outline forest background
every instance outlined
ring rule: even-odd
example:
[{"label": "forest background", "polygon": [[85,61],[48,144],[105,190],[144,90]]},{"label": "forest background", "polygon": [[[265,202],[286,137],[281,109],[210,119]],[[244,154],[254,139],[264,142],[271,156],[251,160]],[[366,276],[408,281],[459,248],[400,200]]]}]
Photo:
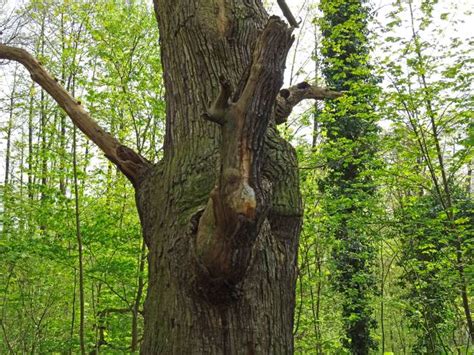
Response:
[{"label": "forest background", "polygon": [[[373,81],[371,120],[379,128],[367,140],[374,148],[367,174],[370,178],[370,196],[353,187],[357,193],[339,195],[332,172],[351,163],[353,146],[346,141],[337,140],[336,148],[328,133],[337,116],[329,103],[306,104],[297,109],[279,131],[297,148],[305,215],[299,250],[297,293],[294,330],[296,352],[306,354],[351,353],[349,329],[363,315],[370,329],[371,352],[378,353],[472,353],[472,324],[468,321],[474,281],[473,254],[473,174],[473,40],[469,32],[471,1],[405,1],[364,3],[369,31],[363,32],[370,50],[367,62]],[[2,63],[0,70],[0,166],[2,183],[0,193],[0,352],[76,352],[79,348],[79,312],[85,314],[84,330],[88,348],[106,351],[136,351],[139,347],[142,329],[141,311],[146,288],[146,255],[131,186],[87,139],[78,133],[62,111],[30,78],[19,65]],[[150,5],[137,1],[30,1],[0,4],[0,42],[8,40],[28,48],[94,116],[107,130],[141,154],[155,161],[160,158],[164,132],[165,107],[156,22]],[[329,84],[325,70],[329,40],[323,32],[328,23],[324,10],[328,2],[304,1],[289,2],[300,24],[287,64],[287,86],[303,81],[321,85]],[[354,297],[354,288],[344,282],[342,258],[350,250],[365,267],[349,281],[367,288],[364,312],[344,312]],[[345,212],[344,203],[356,204],[365,212],[351,217],[361,239],[339,240],[335,232]],[[79,267],[84,270],[84,310],[79,309]],[[279,6],[268,0],[269,13],[279,13]],[[78,241],[83,245],[83,266],[79,266]],[[352,104],[341,99],[337,111]]]}]

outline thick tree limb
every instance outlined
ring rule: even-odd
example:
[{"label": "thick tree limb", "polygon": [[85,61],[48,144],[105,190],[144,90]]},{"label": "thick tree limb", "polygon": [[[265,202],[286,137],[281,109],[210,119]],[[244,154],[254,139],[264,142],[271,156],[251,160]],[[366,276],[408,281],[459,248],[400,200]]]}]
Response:
[{"label": "thick tree limb", "polygon": [[299,27],[299,25],[285,1],[286,0],[277,0],[277,2],[281,9],[284,15],[291,26],[297,28]]},{"label": "thick tree limb", "polygon": [[51,95],[51,96],[68,115],[76,126],[104,152],[105,156],[121,170],[134,185],[136,185],[141,174],[150,164],[146,159],[121,143],[102,128],[92,119],[87,111],[82,107],[81,103],[72,97],[42,66],[34,57],[25,50],[18,48],[0,44],[0,59],[12,60],[21,63],[30,73],[32,79]]},{"label": "thick tree limb", "polygon": [[231,95],[230,84],[221,79],[221,92],[203,117],[220,124],[222,133],[220,174],[203,213],[198,223],[196,242],[196,254],[199,264],[209,278],[217,284],[234,285],[242,280],[250,262],[253,244],[257,236],[269,205],[268,188],[265,184],[260,173],[262,165],[262,147],[269,120],[272,114],[276,97],[283,81],[283,71],[287,54],[293,40],[292,29],[277,17],[271,17],[256,43],[251,64],[243,79],[234,102],[228,102]]},{"label": "thick tree limb", "polygon": [[343,93],[320,87],[313,86],[305,82],[302,82],[289,88],[280,90],[279,94],[276,99],[274,113],[275,123],[280,124],[286,122],[287,118],[291,114],[292,110],[297,104],[303,100],[308,99],[321,100],[338,98],[343,95]]}]

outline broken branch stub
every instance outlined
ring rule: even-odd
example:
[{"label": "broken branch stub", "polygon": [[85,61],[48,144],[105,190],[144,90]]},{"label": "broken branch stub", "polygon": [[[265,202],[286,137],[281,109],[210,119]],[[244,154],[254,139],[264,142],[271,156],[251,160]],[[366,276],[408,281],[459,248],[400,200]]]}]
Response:
[{"label": "broken branch stub", "polygon": [[279,94],[276,99],[274,111],[274,116],[276,124],[281,124],[285,122],[291,113],[294,107],[303,100],[308,99],[319,100],[334,99],[342,96],[343,93],[331,90],[327,88],[310,85],[306,82],[302,82],[294,86],[280,90]]},{"label": "broken branch stub", "polygon": [[220,86],[220,90],[219,94],[215,100],[210,104],[208,110],[203,114],[203,118],[221,125],[225,124],[227,111],[228,111],[230,104],[229,100],[232,93],[232,88],[231,83],[222,76],[219,78]]},{"label": "broken branch stub", "polygon": [[285,0],[277,0],[277,2],[284,15],[291,26],[297,28],[299,27],[299,24],[295,19],[290,9],[286,3]]}]

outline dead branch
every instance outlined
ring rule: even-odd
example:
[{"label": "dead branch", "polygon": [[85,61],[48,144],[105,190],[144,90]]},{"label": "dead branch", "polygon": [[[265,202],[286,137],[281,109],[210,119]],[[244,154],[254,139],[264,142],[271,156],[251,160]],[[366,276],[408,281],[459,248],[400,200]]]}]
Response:
[{"label": "dead branch", "polygon": [[106,157],[112,162],[124,173],[134,186],[138,183],[139,178],[142,173],[150,164],[146,159],[121,143],[102,128],[91,118],[89,113],[84,109],[80,102],[70,95],[43,67],[33,56],[23,49],[0,44],[0,59],[12,60],[20,63],[31,73],[31,78],[43,88],[58,104],[68,115],[74,124],[103,151]]},{"label": "dead branch", "polygon": [[220,155],[221,166],[220,173],[205,209],[200,217],[196,239],[196,254],[200,268],[212,282],[217,282],[211,288],[222,282],[223,288],[238,284],[244,276],[250,261],[252,248],[269,205],[266,188],[259,173],[262,162],[262,146],[269,121],[272,115],[275,100],[283,81],[283,69],[288,51],[293,41],[292,29],[277,17],[271,17],[256,43],[251,64],[243,77],[241,90],[237,92],[234,102],[228,102],[232,92],[230,84],[221,78],[221,91],[203,118],[220,124],[222,136]]},{"label": "dead branch", "polygon": [[280,90],[279,94],[276,99],[274,113],[275,123],[280,124],[285,122],[295,106],[303,100],[308,99],[318,100],[333,99],[337,98],[343,95],[343,93],[331,90],[326,88],[309,85],[307,82],[302,82],[289,88]]},{"label": "dead branch", "polygon": [[285,1],[286,0],[277,0],[277,2],[287,20],[292,27],[297,28],[299,27],[299,25]]}]

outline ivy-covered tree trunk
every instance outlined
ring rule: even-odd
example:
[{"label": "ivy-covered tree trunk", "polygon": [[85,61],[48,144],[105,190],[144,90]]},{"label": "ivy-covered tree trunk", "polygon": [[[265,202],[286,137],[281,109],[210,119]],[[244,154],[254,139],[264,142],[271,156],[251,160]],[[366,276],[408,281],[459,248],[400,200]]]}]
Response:
[{"label": "ivy-covered tree trunk", "polygon": [[377,147],[377,119],[373,108],[376,95],[376,82],[370,71],[367,22],[369,15],[364,0],[321,0],[320,5],[323,15],[321,26],[323,36],[322,51],[324,58],[323,73],[328,85],[342,91],[348,91],[342,99],[327,104],[323,122],[326,138],[322,150],[326,159],[327,173],[321,182],[320,187],[325,196],[326,211],[329,215],[331,229],[336,240],[334,252],[335,272],[334,279],[336,288],[342,296],[342,313],[345,331],[345,346],[354,354],[367,354],[375,345],[370,333],[376,324],[371,307],[371,298],[374,293],[375,285],[372,267],[375,259],[374,236],[370,235],[369,228],[376,202],[373,172],[377,167],[376,151]]},{"label": "ivy-covered tree trunk", "polygon": [[137,184],[137,203],[149,252],[149,286],[145,306],[145,326],[142,354],[292,354],[293,344],[292,334],[297,244],[302,215],[295,156],[292,147],[279,137],[271,120],[275,100],[281,86],[286,55],[292,42],[291,31],[280,19],[268,17],[260,1],[212,0],[191,2],[184,0],[157,0],[154,5],[160,30],[162,59],[165,75],[167,114],[164,160],[149,170]]}]

